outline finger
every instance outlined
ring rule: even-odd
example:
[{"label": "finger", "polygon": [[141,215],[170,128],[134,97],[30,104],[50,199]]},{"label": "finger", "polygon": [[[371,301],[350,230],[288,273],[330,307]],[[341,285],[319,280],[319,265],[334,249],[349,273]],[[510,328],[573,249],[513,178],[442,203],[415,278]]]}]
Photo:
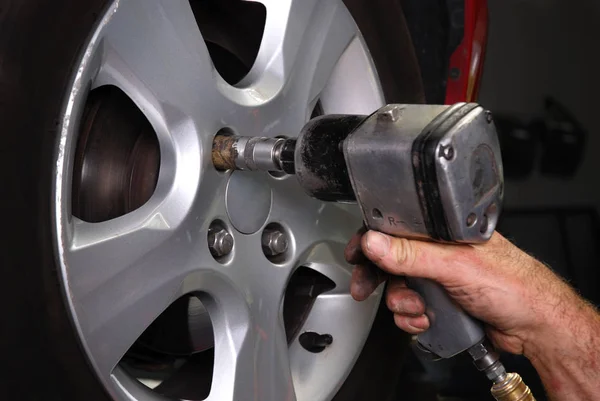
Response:
[{"label": "finger", "polygon": [[361,243],[364,254],[379,267],[390,274],[432,279],[441,282],[455,281],[460,275],[459,271],[467,266],[477,266],[481,264],[470,247],[431,243],[401,238],[396,238],[374,231],[369,231],[362,238]]},{"label": "finger", "polygon": [[411,334],[419,334],[425,331],[429,328],[429,320],[426,315],[422,315],[417,317],[410,317],[398,314],[394,314],[394,319],[396,326],[405,331]]},{"label": "finger", "polygon": [[344,252],[345,258],[349,263],[354,264],[358,264],[363,263],[366,259],[362,251],[361,246],[361,241],[362,237],[367,230],[363,227],[357,231],[357,232],[351,239],[346,247]]},{"label": "finger", "polygon": [[393,285],[390,279],[390,282],[387,287],[386,300],[386,304],[392,313],[415,317],[423,315],[425,312],[425,303],[419,294],[409,288],[403,283]]},{"label": "finger", "polygon": [[382,271],[374,265],[371,264],[367,265],[360,265],[355,267],[352,273],[350,292],[353,298],[358,301],[362,301],[369,297],[382,282],[387,278],[387,274]]}]

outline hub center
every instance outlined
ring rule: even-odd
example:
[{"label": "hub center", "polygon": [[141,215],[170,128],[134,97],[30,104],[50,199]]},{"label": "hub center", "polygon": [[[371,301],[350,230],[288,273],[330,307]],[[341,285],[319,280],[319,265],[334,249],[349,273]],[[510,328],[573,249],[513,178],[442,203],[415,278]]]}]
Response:
[{"label": "hub center", "polygon": [[229,179],[226,192],[226,207],[228,216],[231,223],[238,231],[244,234],[251,234],[257,232],[265,223],[270,213],[272,201],[272,196],[271,189],[267,181],[268,178],[266,173],[261,173],[241,171],[234,171]]}]

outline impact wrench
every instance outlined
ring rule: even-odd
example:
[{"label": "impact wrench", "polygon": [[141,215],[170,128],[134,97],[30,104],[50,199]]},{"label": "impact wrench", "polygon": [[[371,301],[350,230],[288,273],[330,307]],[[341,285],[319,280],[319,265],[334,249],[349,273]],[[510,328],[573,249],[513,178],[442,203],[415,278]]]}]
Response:
[{"label": "impact wrench", "polygon": [[[504,187],[502,164],[498,139],[491,113],[475,103],[460,103],[450,106],[389,104],[370,115],[325,115],[309,120],[296,139],[218,135],[214,138],[212,153],[213,163],[218,170],[277,171],[295,175],[298,182],[309,196],[325,201],[340,202],[358,202],[366,228],[399,237],[450,243],[481,243],[489,240],[495,229],[501,209]],[[470,316],[451,299],[442,286],[429,279],[407,278],[407,285],[418,292],[425,301],[430,328],[417,337],[419,348],[437,358],[449,358],[467,351],[477,368],[493,382],[492,395],[500,401],[534,400],[533,395],[517,373],[506,373],[497,353],[487,339],[481,322]]]}]

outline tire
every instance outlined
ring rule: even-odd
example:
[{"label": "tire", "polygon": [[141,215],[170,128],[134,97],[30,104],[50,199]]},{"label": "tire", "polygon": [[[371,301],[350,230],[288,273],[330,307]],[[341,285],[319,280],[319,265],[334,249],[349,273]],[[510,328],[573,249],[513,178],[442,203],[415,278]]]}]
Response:
[{"label": "tire", "polygon": [[[84,46],[108,3],[104,0],[58,0],[52,1],[30,0],[5,0],[0,8],[0,94],[3,140],[0,146],[0,180],[3,184],[3,195],[0,202],[4,217],[3,251],[0,257],[3,278],[1,282],[4,317],[0,332],[0,346],[5,368],[0,380],[0,399],[14,399],[56,401],[107,401],[112,399],[98,380],[82,350],[64,300],[54,248],[52,200],[52,166],[61,110],[74,68]],[[424,98],[420,75],[412,46],[399,3],[382,0],[347,0],[347,5],[361,29],[380,76],[388,102],[422,102]],[[381,307],[364,349],[344,386],[334,400],[343,401],[372,399],[390,400],[394,397],[403,354],[408,347],[408,338],[395,328],[389,312]]]}]

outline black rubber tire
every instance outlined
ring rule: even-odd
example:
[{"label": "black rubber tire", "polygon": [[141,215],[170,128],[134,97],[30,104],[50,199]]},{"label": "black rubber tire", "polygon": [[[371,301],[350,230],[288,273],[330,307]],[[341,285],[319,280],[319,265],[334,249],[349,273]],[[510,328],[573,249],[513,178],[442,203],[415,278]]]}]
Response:
[{"label": "black rubber tire", "polygon": [[[2,186],[0,209],[3,213],[0,261],[0,294],[4,312],[0,333],[0,353],[4,365],[0,379],[0,400],[87,401],[107,401],[111,399],[97,380],[82,351],[66,310],[60,286],[53,246],[51,201],[52,197],[52,169],[59,117],[73,69],[89,36],[106,6],[107,0],[2,0],[0,7],[0,124],[2,130],[0,148],[0,182]],[[399,3],[395,0],[348,0],[347,4],[360,26],[379,71],[388,101],[403,102],[423,102],[422,85],[412,46]],[[407,346],[407,337],[400,334],[386,310],[382,308],[368,341],[346,385],[342,387],[335,400],[391,400],[403,354]]]}]

